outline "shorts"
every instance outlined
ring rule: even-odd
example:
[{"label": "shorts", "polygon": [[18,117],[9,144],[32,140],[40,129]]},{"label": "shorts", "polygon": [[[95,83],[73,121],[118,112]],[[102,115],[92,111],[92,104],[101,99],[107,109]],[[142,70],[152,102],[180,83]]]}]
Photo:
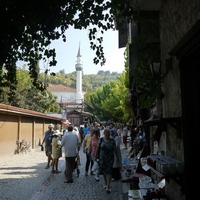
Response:
[{"label": "shorts", "polygon": [[52,155],[52,146],[49,146],[45,147],[45,152],[47,157]]}]

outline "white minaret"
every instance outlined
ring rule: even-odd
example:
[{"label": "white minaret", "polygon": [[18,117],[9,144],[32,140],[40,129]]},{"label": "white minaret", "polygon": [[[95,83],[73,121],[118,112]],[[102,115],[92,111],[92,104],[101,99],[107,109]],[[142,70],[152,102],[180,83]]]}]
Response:
[{"label": "white minaret", "polygon": [[82,103],[83,101],[82,85],[82,73],[83,67],[81,66],[83,66],[81,58],[82,57],[80,53],[80,44],[79,42],[79,47],[77,57],[77,64],[75,65],[76,71],[76,103]]}]

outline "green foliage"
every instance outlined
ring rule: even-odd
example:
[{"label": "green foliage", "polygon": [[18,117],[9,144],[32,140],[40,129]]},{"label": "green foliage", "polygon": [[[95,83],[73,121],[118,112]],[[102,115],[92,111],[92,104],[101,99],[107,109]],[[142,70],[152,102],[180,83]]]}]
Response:
[{"label": "green foliage", "polygon": [[[99,88],[103,87],[104,84],[109,82],[111,81],[115,81],[117,76],[120,76],[120,73],[110,73],[110,71],[100,71],[96,73],[98,74],[83,75],[82,77],[83,79],[82,83],[82,87],[83,91],[87,92],[91,92],[97,90],[95,89]],[[48,84],[56,84],[54,85],[60,84],[65,85],[69,87],[76,88],[76,72],[67,74],[58,72],[59,73],[55,73],[55,76],[51,76],[47,74],[47,75],[44,73],[39,74],[39,78],[41,82],[45,82]]]},{"label": "green foliage", "polygon": [[[41,91],[43,91],[48,87],[46,78],[44,83],[39,77],[38,60],[42,60],[46,63],[48,60],[49,67],[56,66],[56,54],[55,49],[48,48],[52,41],[61,38],[66,42],[66,38],[65,33],[70,26],[74,27],[76,29],[87,29],[90,42],[90,48],[95,51],[96,56],[93,60],[95,64],[105,65],[106,60],[103,49],[103,33],[109,29],[115,29],[115,23],[121,29],[120,23],[124,23],[121,18],[130,20],[134,10],[129,4],[130,0],[87,0],[75,0],[71,1],[63,0],[40,1],[36,0],[29,0],[28,3],[24,0],[12,1],[14,0],[9,0],[5,1],[0,1],[0,9],[1,17],[0,26],[3,31],[0,32],[0,70],[1,72],[4,66],[7,72],[2,75],[0,82],[0,88],[5,87],[10,90],[9,94],[9,103],[14,99],[17,84],[16,73],[16,61],[21,60],[27,62],[32,84]],[[47,69],[43,74],[48,74],[49,70]],[[64,70],[59,73],[64,74]],[[50,74],[54,76],[55,72]],[[2,88],[0,92],[4,92]]]},{"label": "green foliage", "polygon": [[125,73],[121,73],[123,74],[119,77],[117,79],[115,83],[109,85],[111,86],[109,94],[106,99],[102,102],[102,108],[112,114],[113,118],[114,119],[118,121],[126,121],[130,119],[131,117],[131,112],[130,112],[126,110],[128,89],[125,87],[124,83]]},{"label": "green foliage", "polygon": [[[134,74],[135,87],[137,91],[142,91],[140,98],[140,102],[141,108],[149,107],[155,98],[162,95],[159,89],[160,82],[154,83],[149,81],[149,70],[148,68],[150,60],[160,58],[160,51],[158,42],[159,34],[157,25],[154,20],[158,14],[153,12],[140,12],[139,15],[134,15],[135,11],[130,4],[131,0],[87,0],[72,0],[74,1],[60,0],[43,1],[31,0],[27,1],[21,0],[16,1],[10,0],[5,1],[0,1],[0,9],[1,17],[0,26],[2,31],[0,33],[0,92],[2,101],[7,101],[12,104],[16,104],[16,92],[19,82],[17,78],[17,73],[16,62],[19,60],[26,61],[29,69],[31,88],[36,89],[46,98],[49,94],[45,93],[49,83],[60,84],[59,78],[53,79],[48,76],[49,70],[46,70],[43,75],[39,75],[38,60],[42,60],[49,63],[49,67],[57,65],[55,49],[49,48],[51,41],[61,38],[66,41],[65,31],[72,25],[75,29],[88,29],[88,34],[91,49],[95,51],[96,55],[94,59],[94,63],[104,65],[106,61],[103,50],[103,33],[109,29],[115,29],[114,19],[118,29],[123,30],[124,24],[133,20],[141,26],[141,34],[134,39],[133,48],[133,52],[139,62],[134,72],[126,70],[125,78],[123,84],[125,88],[132,88],[128,82],[129,78]],[[97,80],[86,76],[87,81],[83,83],[83,90],[88,91],[93,91],[99,87],[104,86],[99,84]],[[73,73],[65,76],[65,84],[71,87],[75,87],[75,77]],[[91,99],[95,104],[98,100],[101,104],[105,98],[101,102],[96,98],[105,97],[99,90],[95,97]],[[104,79],[105,83],[111,80],[110,72],[106,71]],[[116,95],[111,89],[107,88],[110,94]],[[114,111],[117,116],[119,111],[118,106]],[[112,103],[112,96],[105,101]],[[65,71],[60,71],[60,76],[63,77]],[[117,83],[111,86],[118,90]],[[92,88],[89,82],[90,80],[93,83]],[[126,100],[123,101],[124,105],[126,105]],[[154,40],[149,43],[149,39]],[[55,76],[55,72],[50,74]],[[118,104],[123,105],[118,100]],[[123,94],[126,98],[126,93]],[[109,109],[104,105],[107,110]],[[126,67],[129,65],[126,63]]]},{"label": "green foliage", "polygon": [[130,78],[129,80],[130,75],[129,66],[129,60],[128,62],[129,58],[128,55],[129,49],[129,45],[127,42],[126,48],[124,52],[124,57],[125,61],[124,70],[125,71],[124,76],[125,76],[124,79],[124,84],[126,88],[130,88],[130,82],[129,84]]},{"label": "green foliage", "polygon": [[[17,84],[16,73],[16,61],[21,60],[27,62],[32,83],[35,87],[42,91],[46,89],[47,87],[46,83],[40,82],[38,78],[37,61],[40,60],[48,61],[49,67],[56,66],[57,61],[55,60],[56,54],[55,49],[50,49],[49,46],[52,40],[62,38],[65,43],[66,39],[65,32],[71,25],[76,29],[88,29],[91,49],[96,52],[96,58],[94,58],[94,63],[104,65],[105,61],[102,44],[103,44],[103,37],[97,35],[98,32],[102,34],[109,29],[114,29],[114,19],[111,7],[114,5],[108,0],[89,1],[81,0],[68,1],[66,0],[38,1],[32,0],[28,1],[20,0],[16,1],[10,0],[0,2],[0,9],[1,17],[0,26],[2,31],[0,33],[0,71],[2,71],[3,66],[7,69],[1,80],[6,80],[6,87],[10,88],[9,101],[13,100]],[[0,80],[0,88],[5,87],[5,83]],[[47,75],[48,70],[44,71]]]},{"label": "green foliage", "polygon": [[13,100],[11,104],[9,101],[9,90],[8,88],[4,88],[4,92],[1,93],[0,102],[6,104],[22,108],[36,111],[44,113],[49,112],[54,112],[58,113],[60,112],[60,108],[58,104],[57,103],[57,97],[55,96],[47,90],[42,92],[32,85],[31,79],[28,71],[26,69],[25,71],[25,66],[23,66],[22,69],[17,69],[16,76],[17,74],[16,78],[18,83],[16,86],[15,98]]},{"label": "green foliage", "polygon": [[127,101],[128,97],[128,90],[125,86],[124,84],[125,80],[125,72],[123,72],[118,78],[117,76],[116,82],[112,81],[103,85],[103,88],[98,89],[97,91],[90,94],[90,103],[91,101],[93,108],[94,106],[94,114],[99,118],[102,120],[106,120],[110,119],[114,121],[125,121],[129,120],[132,116],[132,111],[130,105],[131,104]]},{"label": "green foliage", "polygon": [[128,96],[129,92],[129,79],[128,58],[128,47],[127,47],[124,53],[125,61],[125,69],[121,75],[116,77],[116,81],[111,81],[107,83],[104,84],[102,88],[99,88],[96,92],[90,93],[87,97],[91,103],[94,108],[94,114],[99,118],[102,120],[107,120],[109,119],[113,121],[117,121],[120,122],[124,121],[128,121],[134,116]]},{"label": "green foliage", "polygon": [[29,87],[29,88],[26,87],[16,93],[16,97],[15,100],[12,105],[18,107],[22,108],[36,111],[44,113],[50,112],[54,112],[58,113],[60,112],[60,108],[58,104],[57,103],[57,97],[47,90],[42,92],[37,89],[33,87]]},{"label": "green foliage", "polygon": [[112,118],[112,115],[104,109],[102,107],[102,103],[107,96],[108,94],[109,96],[109,89],[107,84],[105,84],[103,88],[105,89],[103,90],[102,88],[97,90],[97,91],[92,93],[90,96],[90,101],[93,107],[94,107],[94,111],[93,114],[97,116],[97,118],[101,119],[108,120]]},{"label": "green foliage", "polygon": [[134,84],[135,90],[139,95],[139,100],[140,108],[150,108],[153,104],[157,98],[162,98],[163,94],[161,90],[161,80],[156,80],[156,81],[151,78],[150,65],[151,61],[160,60],[160,48],[159,37],[159,33],[158,12],[141,12],[138,16],[134,16],[134,20],[140,28],[140,34],[139,34],[133,38],[134,43],[130,46],[134,55],[137,59],[137,63],[136,67],[133,72],[134,80],[135,86]]},{"label": "green foliage", "polygon": [[[56,112],[60,113],[60,108],[56,101],[56,97],[47,90],[42,92],[32,85],[31,79],[28,70],[27,71],[24,65],[23,67],[17,69],[17,79],[18,83],[16,87],[16,91],[14,100],[10,103],[8,100],[9,89],[4,87],[3,91],[0,98],[0,102],[6,104],[41,112]],[[111,80],[116,81],[116,75],[104,76],[104,71],[101,75],[94,75],[96,74],[88,75],[83,75],[83,91],[87,91],[84,97],[86,102],[90,102],[90,97],[88,96],[89,92],[95,91],[99,88],[102,88],[104,84],[109,82]],[[59,71],[55,76],[51,76],[47,74],[43,73],[39,74],[39,80],[47,84],[61,84],[69,87],[76,88],[76,73],[65,74],[63,69],[61,74]]]}]

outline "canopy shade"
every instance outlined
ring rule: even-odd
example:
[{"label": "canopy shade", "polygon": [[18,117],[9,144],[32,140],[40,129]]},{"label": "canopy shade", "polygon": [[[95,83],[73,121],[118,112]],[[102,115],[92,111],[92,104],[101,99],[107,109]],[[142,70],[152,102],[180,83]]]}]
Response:
[{"label": "canopy shade", "polygon": [[71,123],[67,120],[66,120],[62,122],[62,125],[65,126],[69,126]]}]

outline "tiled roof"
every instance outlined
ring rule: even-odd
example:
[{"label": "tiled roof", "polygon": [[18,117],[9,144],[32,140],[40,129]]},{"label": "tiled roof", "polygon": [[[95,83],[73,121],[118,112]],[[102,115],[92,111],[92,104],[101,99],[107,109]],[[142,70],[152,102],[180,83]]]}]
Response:
[{"label": "tiled roof", "polygon": [[53,91],[68,92],[76,92],[76,89],[74,88],[68,87],[64,85],[61,84],[57,85],[49,84],[49,85],[48,89],[53,92]]},{"label": "tiled roof", "polygon": [[3,113],[9,114],[7,113],[12,113],[16,115],[16,114],[18,115],[29,116],[33,116],[41,118],[51,119],[60,121],[60,117],[55,116],[48,114],[34,111],[26,109],[21,108],[8,105],[4,104],[0,104],[0,111],[1,115]]}]

